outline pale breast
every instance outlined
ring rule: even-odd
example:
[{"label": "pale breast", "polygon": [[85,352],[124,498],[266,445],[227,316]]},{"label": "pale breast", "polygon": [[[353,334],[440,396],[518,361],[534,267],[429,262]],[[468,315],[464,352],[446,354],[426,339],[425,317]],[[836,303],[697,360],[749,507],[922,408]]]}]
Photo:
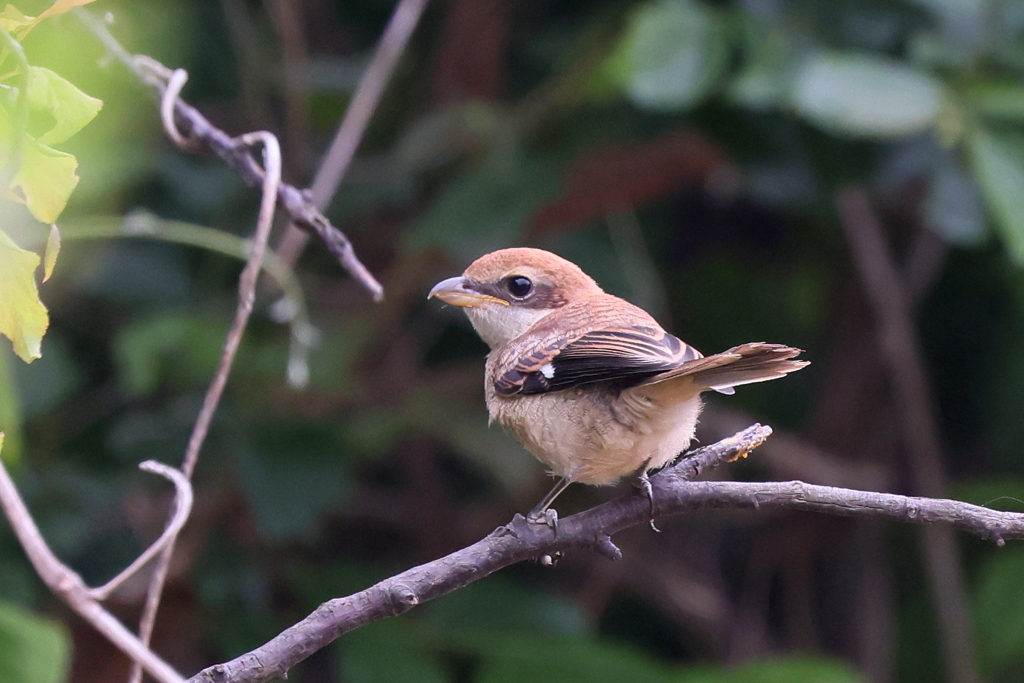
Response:
[{"label": "pale breast", "polygon": [[597,485],[611,484],[623,477],[664,465],[688,446],[692,438],[701,404],[697,394],[682,400],[666,400],[665,388],[639,387],[622,391],[607,385],[598,384],[543,394],[507,397],[498,396],[489,382],[485,390],[491,419],[498,422],[516,440],[550,469],[552,474],[576,482]]}]

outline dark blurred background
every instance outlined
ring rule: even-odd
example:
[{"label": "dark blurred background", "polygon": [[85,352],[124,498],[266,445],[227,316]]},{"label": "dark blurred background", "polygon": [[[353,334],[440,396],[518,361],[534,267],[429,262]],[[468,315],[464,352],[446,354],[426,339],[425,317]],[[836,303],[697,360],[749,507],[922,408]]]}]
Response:
[{"label": "dark blurred background", "polygon": [[[769,445],[714,477],[781,479],[958,499],[1018,510],[1024,490],[1024,5],[1014,0],[791,0],[675,1],[434,0],[422,18],[328,214],[387,288],[386,301],[375,305],[315,241],[286,273],[287,295],[267,277],[196,475],[196,510],[179,544],[157,626],[154,648],[186,675],[255,647],[321,603],[467,545],[535,503],[550,484],[539,464],[487,421],[482,390],[483,346],[458,311],[424,299],[431,286],[493,248],[543,246],[577,262],[607,289],[650,310],[666,327],[706,353],[761,339],[805,348],[813,365],[794,376],[711,398],[697,435],[708,443],[759,420],[777,429]],[[523,563],[413,612],[348,634],[290,673],[300,683],[460,683],[638,681],[760,683],[1024,681],[1024,549],[899,525],[795,513],[708,511],[659,520],[661,535],[643,526],[617,536],[624,560],[574,552],[552,568]],[[54,277],[40,288],[53,317],[40,360],[27,366],[0,348],[0,426],[9,436],[3,455],[55,551],[94,585],[110,577],[160,532],[170,499],[167,485],[135,469],[145,458],[178,464],[234,309],[240,240],[252,232],[259,197],[217,159],[184,155],[163,138],[153,98],[69,14],[40,27],[24,42],[31,62],[51,67],[106,104],[97,119],[70,142],[82,181],[61,221],[65,244]],[[184,97],[230,134],[263,127],[281,136],[289,182],[308,186],[395,4],[381,0],[100,0],[89,7],[128,48],[190,71]],[[73,641],[66,681],[122,681],[128,666],[119,654],[50,595],[36,578],[6,525],[0,525],[0,625],[27,636],[18,648],[0,637],[0,658],[55,658]],[[575,486],[558,500],[562,516],[629,490]],[[116,593],[111,608],[129,624],[138,618],[145,585],[139,579]],[[50,3],[24,1],[18,7],[29,14]],[[898,278],[870,280],[877,268]]]}]

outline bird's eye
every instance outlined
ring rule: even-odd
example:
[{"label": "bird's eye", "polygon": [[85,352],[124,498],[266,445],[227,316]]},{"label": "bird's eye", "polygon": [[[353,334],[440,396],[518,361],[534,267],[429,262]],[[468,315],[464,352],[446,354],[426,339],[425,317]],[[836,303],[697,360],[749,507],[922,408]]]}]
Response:
[{"label": "bird's eye", "polygon": [[507,279],[506,286],[510,294],[514,297],[520,299],[524,298],[532,292],[533,288],[533,284],[529,278],[522,276],[513,276]]}]

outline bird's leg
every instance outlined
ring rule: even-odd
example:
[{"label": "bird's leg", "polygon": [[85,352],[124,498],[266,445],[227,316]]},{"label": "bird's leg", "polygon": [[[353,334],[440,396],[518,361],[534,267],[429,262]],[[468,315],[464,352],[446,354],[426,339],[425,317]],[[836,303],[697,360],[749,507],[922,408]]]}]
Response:
[{"label": "bird's leg", "polygon": [[541,523],[546,524],[555,530],[557,527],[557,512],[549,507],[560,493],[568,487],[571,482],[564,478],[559,478],[555,485],[533,509],[526,516],[527,521],[533,523]]},{"label": "bird's leg", "polygon": [[646,468],[642,468],[636,478],[636,485],[644,494],[649,499],[651,518],[650,525],[653,530],[660,533],[660,531],[655,524],[654,518],[655,512],[655,507],[653,489]]}]

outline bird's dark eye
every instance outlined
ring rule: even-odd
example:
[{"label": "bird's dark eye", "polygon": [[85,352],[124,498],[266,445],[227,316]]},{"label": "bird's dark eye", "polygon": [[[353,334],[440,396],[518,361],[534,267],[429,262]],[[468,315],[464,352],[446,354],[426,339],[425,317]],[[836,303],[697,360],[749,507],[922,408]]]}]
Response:
[{"label": "bird's dark eye", "polygon": [[533,289],[533,284],[529,278],[522,276],[513,276],[507,279],[506,285],[509,292],[513,297],[521,299],[529,295]]}]

